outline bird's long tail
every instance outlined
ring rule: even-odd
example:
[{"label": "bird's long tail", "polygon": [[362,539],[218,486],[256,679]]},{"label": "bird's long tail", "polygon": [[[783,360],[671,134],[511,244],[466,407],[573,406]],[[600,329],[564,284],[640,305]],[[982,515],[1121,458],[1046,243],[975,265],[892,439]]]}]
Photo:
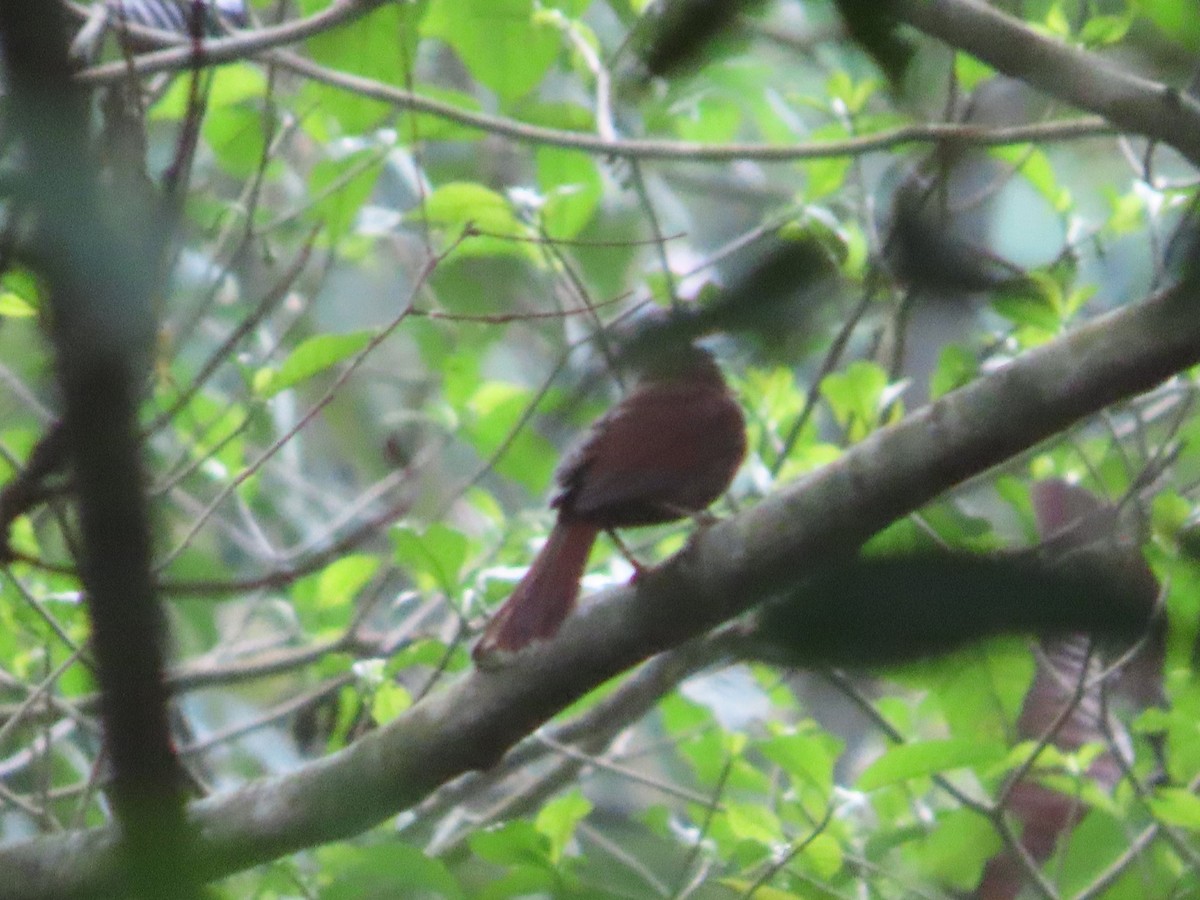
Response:
[{"label": "bird's long tail", "polygon": [[478,661],[497,652],[515,652],[535,640],[545,640],[553,637],[574,606],[591,549],[599,533],[597,528],[587,523],[558,521],[544,546],[509,598],[492,619],[473,651],[473,657]]}]

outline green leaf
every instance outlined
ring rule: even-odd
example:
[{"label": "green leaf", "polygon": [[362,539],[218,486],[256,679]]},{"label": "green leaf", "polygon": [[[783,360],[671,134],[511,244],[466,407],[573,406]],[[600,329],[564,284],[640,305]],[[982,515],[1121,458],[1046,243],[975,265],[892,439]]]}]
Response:
[{"label": "green leaf", "polygon": [[420,28],[425,36],[438,38],[453,47],[474,78],[493,91],[505,102],[511,102],[530,92],[542,79],[560,51],[563,39],[557,29],[542,16],[536,16],[534,0],[433,0]]},{"label": "green leaf", "polygon": [[1034,672],[1034,663],[1026,642],[1019,638],[993,639],[981,645],[908,666],[892,672],[892,676],[927,692],[922,706],[935,715],[940,714],[946,721],[953,737],[976,742],[992,742],[998,747],[1002,747],[1018,714]]},{"label": "green leaf", "polygon": [[996,73],[994,69],[970,55],[960,51],[956,52],[954,61],[955,75],[961,87],[967,91],[973,91],[983,82],[995,77]]},{"label": "green leaf", "polygon": [[387,724],[412,706],[412,697],[408,690],[401,685],[389,680],[378,685],[371,694],[371,713],[374,720],[380,724]]},{"label": "green leaf", "polygon": [[[212,79],[206,95],[205,112],[209,114],[250,100],[258,101],[267,93],[267,81],[260,68],[244,63],[235,63],[218,67],[212,71]],[[192,85],[190,77],[175,78],[162,98],[149,109],[148,118],[152,120],[178,121],[187,114]]]},{"label": "green leaf", "polygon": [[556,864],[560,861],[569,843],[574,836],[578,824],[591,812],[593,805],[576,789],[548,801],[538,813],[535,822],[536,829],[548,838],[550,843],[549,857]]},{"label": "green leaf", "polygon": [[309,195],[316,199],[308,211],[308,217],[323,226],[323,235],[330,244],[337,244],[354,223],[362,206],[374,191],[380,173],[380,159],[378,153],[363,151],[337,160],[323,159],[313,166],[309,176]]},{"label": "green leaf", "polygon": [[1152,21],[1163,34],[1182,45],[1190,52],[1194,53],[1200,50],[1200,20],[1191,4],[1177,0],[1134,0],[1133,6]]},{"label": "green leaf", "polygon": [[818,834],[809,840],[802,853],[802,858],[813,870],[819,878],[828,879],[833,877],[842,869],[845,855],[841,845],[836,838],[829,834]]},{"label": "green leaf", "polygon": [[1062,10],[1061,4],[1056,2],[1052,4],[1047,13],[1045,20],[1045,28],[1053,35],[1060,38],[1069,38],[1071,31],[1070,24]]},{"label": "green leaf", "polygon": [[343,630],[351,620],[355,609],[354,599],[379,569],[379,559],[365,554],[353,554],[334,561],[315,574],[298,579],[289,599],[299,619],[309,632],[324,636]]},{"label": "green leaf", "polygon": [[1132,10],[1122,15],[1100,15],[1092,16],[1084,25],[1080,33],[1080,39],[1084,46],[1091,48],[1102,47],[1119,42],[1126,36],[1133,22],[1134,16]]},{"label": "green leaf", "polygon": [[437,366],[441,374],[443,385],[443,392],[449,404],[456,409],[464,408],[474,393],[479,387],[481,378],[479,354],[463,349],[448,354],[432,363]]},{"label": "green leaf", "polygon": [[1069,320],[1082,309],[1085,304],[1097,293],[1097,285],[1087,284],[1069,291],[1062,302],[1061,311],[1064,320]]},{"label": "green leaf", "polygon": [[1151,509],[1151,519],[1155,532],[1174,537],[1185,526],[1192,514],[1192,505],[1186,498],[1174,491],[1165,491],[1154,498]]},{"label": "green leaf", "polygon": [[582,16],[586,12],[592,1],[593,0],[543,0],[542,6],[557,9],[569,16],[574,17]]},{"label": "green leaf", "polygon": [[391,536],[396,563],[423,589],[439,589],[447,593],[455,594],[459,586],[461,572],[469,547],[469,540],[464,534],[444,524],[436,522],[427,527],[423,532],[407,526],[398,526],[392,529]]},{"label": "green leaf", "polygon": [[550,839],[530,822],[516,819],[501,826],[472,834],[468,841],[473,853],[482,859],[500,866],[531,865],[553,868],[553,863],[549,857]]},{"label": "green leaf", "polygon": [[973,811],[964,809],[954,809],[939,813],[934,829],[910,847],[910,851],[927,882],[936,883],[968,893],[978,884],[988,859],[1004,845],[993,825]]},{"label": "green leaf", "polygon": [[1059,184],[1049,158],[1044,151],[1031,145],[1012,145],[1014,146],[996,148],[991,152],[998,157],[1018,167],[1020,173],[1049,203],[1056,212],[1065,213],[1072,206],[1072,200],[1069,190]]},{"label": "green leaf", "polygon": [[846,430],[851,441],[860,440],[873,429],[879,420],[888,376],[881,367],[874,363],[860,360],[853,363],[843,372],[830,374],[822,381],[821,392],[829,404],[838,423]]},{"label": "green leaf", "polygon": [[1200,798],[1187,789],[1166,787],[1158,789],[1149,801],[1150,807],[1156,819],[1166,824],[1200,831]]},{"label": "green leaf", "polygon": [[0,275],[0,316],[19,318],[37,315],[40,302],[40,295],[38,279],[32,272],[14,263],[10,263],[9,268]]},{"label": "green leaf", "polygon": [[362,712],[362,702],[363,698],[360,687],[353,685],[348,685],[339,692],[338,699],[335,709],[335,717],[330,730],[328,744],[330,750],[337,749],[345,746],[348,742],[351,729],[355,726]]},{"label": "green leaf", "polygon": [[1003,549],[1005,545],[996,541],[989,521],[983,517],[971,515],[961,506],[951,501],[934,502],[921,511],[923,520],[920,530],[930,530],[937,538],[935,545],[960,547],[980,551]]},{"label": "green leaf", "polygon": [[784,840],[782,828],[777,816],[764,806],[757,803],[742,803],[726,800],[724,807],[726,824],[736,838],[755,842],[771,848]]},{"label": "green leaf", "polygon": [[807,733],[793,733],[779,734],[757,743],[756,749],[786,772],[795,783],[809,786],[820,792],[827,792],[832,789],[835,762],[841,749],[840,741],[821,730]]},{"label": "green leaf", "polygon": [[557,461],[554,448],[534,430],[523,423],[533,396],[528,388],[499,382],[484,382],[473,394],[468,405],[473,415],[463,432],[482,459],[491,459],[504,449],[496,464],[496,472],[516,481],[535,493],[543,492],[549,483]]},{"label": "green leaf", "polygon": [[460,230],[469,224],[473,224],[482,230],[509,233],[519,233],[520,229],[507,200],[503,196],[480,184],[472,182],[450,182],[439,187],[427,197],[422,214],[432,223]]},{"label": "green leaf", "polygon": [[203,136],[213,150],[218,162],[227,173],[236,177],[247,177],[256,172],[263,162],[266,143],[263,112],[246,105],[237,105],[211,111],[205,115],[202,127]]},{"label": "green leaf", "polygon": [[4,290],[0,292],[0,317],[19,318],[33,317],[37,314],[36,308],[18,294],[12,291]]},{"label": "green leaf", "polygon": [[527,245],[504,238],[508,237],[525,238],[532,236],[532,231],[518,220],[507,200],[501,195],[479,184],[471,182],[450,182],[439,187],[428,196],[422,208],[412,213],[445,230],[448,241],[456,241],[466,233],[471,232],[456,249],[456,254],[463,256],[495,256],[512,255],[531,258],[531,248]]},{"label": "green leaf", "polygon": [[[1172,779],[1179,782],[1189,782],[1200,769],[1200,681],[1194,677],[1190,670],[1180,672],[1174,680],[1169,693],[1173,702],[1173,708],[1167,712],[1167,768]],[[1177,618],[1174,607],[1180,605],[1180,600],[1186,601],[1186,605],[1194,608],[1198,604],[1195,595],[1200,587],[1200,578],[1193,572],[1197,566],[1193,563],[1186,568],[1192,571],[1186,585],[1172,584],[1172,596],[1177,592],[1182,595],[1177,601],[1173,596],[1168,598],[1168,605],[1173,627]],[[1192,656],[1192,645],[1190,641],[1180,656],[1190,664]],[[1188,630],[1195,636],[1194,614]]]},{"label": "green leaf", "polygon": [[[833,156],[801,163],[801,167],[808,174],[803,197],[807,203],[813,203],[841,190],[850,167],[851,159],[843,156]],[[830,141],[842,141],[849,137],[843,125],[836,123],[832,123],[813,130],[808,137],[811,142]]]},{"label": "green leaf", "polygon": [[328,369],[337,363],[359,352],[369,343],[373,336],[368,330],[350,333],[318,335],[305,340],[287,357],[277,370],[266,370],[269,374],[256,376],[256,390],[265,398],[269,398]]},{"label": "green leaf", "polygon": [[992,304],[994,310],[1017,325],[1043,335],[1046,340],[1060,332],[1064,322],[1061,314],[1062,298],[1061,291],[1053,280],[1045,277],[1031,277],[1011,284],[999,291]]},{"label": "green leaf", "polygon": [[966,738],[927,741],[897,746],[888,750],[865,770],[858,780],[857,787],[865,792],[889,785],[950,770],[975,767],[992,763],[1005,757],[1005,749],[999,745]]},{"label": "green leaf", "polygon": [[194,395],[182,413],[176,420],[176,426],[181,436],[186,436],[190,457],[201,465],[201,470],[211,477],[223,479],[241,470],[245,463],[245,439],[241,433],[245,431],[248,423],[248,413],[242,406],[207,391],[202,391]]},{"label": "green leaf", "polygon": [[728,98],[712,95],[694,97],[692,101],[676,108],[674,121],[676,132],[682,139],[700,143],[723,143],[731,141],[737,134],[742,124],[743,114],[739,105]]},{"label": "green leaf", "polygon": [[[317,866],[327,882],[320,891],[320,900],[355,900],[359,898],[395,896],[398,886],[403,886],[403,896],[457,900],[466,896],[458,882],[441,860],[427,855],[419,848],[392,840],[385,843],[371,845],[344,843],[329,844],[315,849]],[[295,880],[289,886],[294,892]]]},{"label": "green leaf", "polygon": [[593,159],[584,153],[551,147],[542,147],[537,150],[536,157],[539,184],[545,199],[542,214],[544,229],[551,238],[573,239],[591,221],[601,199],[603,187],[600,174]]},{"label": "green leaf", "polygon": [[[362,76],[398,88],[406,88],[406,78],[416,51],[417,38],[416,25],[426,6],[422,1],[378,5],[366,15],[332,29],[328,29],[308,39],[306,47],[313,60],[341,72]],[[363,96],[359,93],[310,82],[305,83],[299,108],[318,110],[327,115],[346,134],[358,134],[369,130],[395,110],[391,104]],[[308,13],[326,5],[325,0],[304,0],[303,5]],[[306,116],[305,127],[309,128],[316,120]],[[318,131],[318,138],[325,141],[329,136]]]},{"label": "green leaf", "polygon": [[700,783],[706,785],[715,785],[720,778],[725,767],[726,754],[720,729],[715,728],[712,713],[700,704],[694,703],[677,692],[660,701],[659,710],[665,731],[676,741],[679,750],[693,768]]},{"label": "green leaf", "polygon": [[[733,878],[721,878],[716,882],[732,890],[735,895],[743,897],[753,896],[754,900],[811,900],[822,895],[815,893],[816,888],[808,888],[801,894],[779,889],[768,884],[762,885],[753,880]],[[839,896],[831,892],[828,896],[833,897]]]},{"label": "green leaf", "polygon": [[946,394],[971,382],[978,375],[979,367],[975,355],[960,344],[948,344],[943,347],[930,380],[930,399],[938,399]]},{"label": "green leaf", "polygon": [[1109,191],[1108,200],[1111,211],[1105,226],[1116,237],[1136,232],[1144,226],[1147,216],[1146,202],[1144,196],[1134,191],[1119,194]]},{"label": "green leaf", "polygon": [[362,554],[356,554],[336,560],[324,568],[318,578],[316,599],[319,607],[327,609],[350,605],[361,589],[375,576],[380,564],[378,558]]},{"label": "green leaf", "polygon": [[[1094,891],[1097,877],[1111,874],[1112,865],[1130,850],[1130,832],[1135,828],[1140,830],[1141,822],[1128,815],[1124,821],[1094,810],[1087,814],[1076,828],[1060,842],[1060,850],[1050,868],[1054,876],[1054,884],[1061,898],[1082,896],[1086,888]],[[1159,887],[1165,885],[1182,886],[1178,856],[1150,852],[1143,855],[1137,865],[1126,867],[1126,873],[1098,895],[1106,900],[1146,900],[1150,897],[1167,896],[1173,891],[1160,892]],[[1183,888],[1182,895],[1195,894],[1196,882],[1192,880],[1189,888]]]},{"label": "green leaf", "polygon": [[829,98],[840,100],[848,114],[855,116],[861,113],[871,96],[876,92],[880,85],[879,79],[869,78],[856,82],[845,69],[839,69],[827,80],[826,93]]}]

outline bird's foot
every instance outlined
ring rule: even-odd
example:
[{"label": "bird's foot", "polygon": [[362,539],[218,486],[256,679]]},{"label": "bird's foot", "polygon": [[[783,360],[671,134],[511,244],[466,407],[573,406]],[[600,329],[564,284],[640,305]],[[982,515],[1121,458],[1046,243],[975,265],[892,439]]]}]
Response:
[{"label": "bird's foot", "polygon": [[633,572],[628,583],[633,586],[643,577],[648,570],[648,567],[641,563],[633,554],[616,533],[615,531],[610,529],[607,533],[620,553],[625,558],[632,568]]}]

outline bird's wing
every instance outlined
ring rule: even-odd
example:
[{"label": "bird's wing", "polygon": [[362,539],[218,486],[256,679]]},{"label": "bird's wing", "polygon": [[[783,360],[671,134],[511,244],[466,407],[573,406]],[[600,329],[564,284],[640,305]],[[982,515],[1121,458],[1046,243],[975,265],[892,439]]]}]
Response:
[{"label": "bird's wing", "polygon": [[556,476],[561,490],[554,503],[566,516],[585,519],[605,528],[670,521],[705,507],[725,489],[744,452],[744,425],[738,404],[724,391],[713,391],[711,385],[657,382],[636,388],[624,401],[595,423],[583,440],[565,459]]}]

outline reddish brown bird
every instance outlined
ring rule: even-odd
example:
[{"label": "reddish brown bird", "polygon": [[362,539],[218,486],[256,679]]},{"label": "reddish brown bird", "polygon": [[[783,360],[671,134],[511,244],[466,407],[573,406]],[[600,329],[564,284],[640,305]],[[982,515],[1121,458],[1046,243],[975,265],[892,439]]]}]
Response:
[{"label": "reddish brown bird", "polygon": [[546,543],[510,597],[493,618],[472,654],[477,661],[552,637],[573,608],[591,549],[600,531],[670,522],[702,511],[727,489],[746,452],[745,419],[711,355],[696,346],[686,345],[676,350],[666,350],[642,369],[637,385],[621,402],[594,424],[586,436],[564,459],[555,475],[559,490],[550,505],[558,510],[558,519]]}]

